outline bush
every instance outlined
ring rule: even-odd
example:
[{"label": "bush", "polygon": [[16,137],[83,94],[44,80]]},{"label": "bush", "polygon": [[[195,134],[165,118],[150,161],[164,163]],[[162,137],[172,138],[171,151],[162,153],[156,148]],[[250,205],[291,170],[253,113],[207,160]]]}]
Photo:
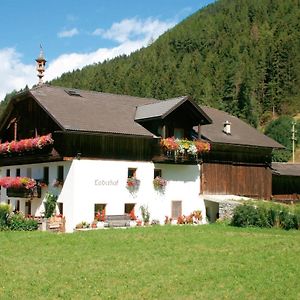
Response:
[{"label": "bush", "polygon": [[0,230],[4,230],[7,229],[8,225],[8,217],[10,213],[11,209],[10,205],[9,205],[5,203],[1,203],[0,206]]},{"label": "bush", "polygon": [[8,220],[9,229],[13,231],[33,231],[38,229],[38,224],[36,220],[30,219],[26,219],[21,213],[17,213],[11,215]]},{"label": "bush", "polygon": [[289,211],[285,209],[280,212],[279,217],[280,226],[284,229],[288,230],[291,229],[298,229],[297,219],[295,215],[289,212]]},{"label": "bush", "polygon": [[243,227],[256,226],[253,224],[257,224],[258,220],[258,215],[257,211],[255,207],[251,205],[243,204],[245,205],[240,205],[236,207],[235,208],[233,212],[234,213],[231,221],[231,225],[239,227]]},{"label": "bush", "polygon": [[234,214],[231,221],[231,225],[239,227],[250,227],[252,226],[265,228],[266,227],[278,227],[282,228],[286,230],[295,229],[300,229],[300,211],[291,207],[286,207],[282,205],[274,204],[270,202],[266,204],[262,202],[257,202],[257,206],[253,203],[249,203],[237,206],[234,210]]},{"label": "bush", "polygon": [[50,218],[54,213],[56,208],[57,198],[58,198],[57,196],[50,193],[47,193],[46,196],[46,202],[44,203],[45,209],[45,216],[46,218]]}]

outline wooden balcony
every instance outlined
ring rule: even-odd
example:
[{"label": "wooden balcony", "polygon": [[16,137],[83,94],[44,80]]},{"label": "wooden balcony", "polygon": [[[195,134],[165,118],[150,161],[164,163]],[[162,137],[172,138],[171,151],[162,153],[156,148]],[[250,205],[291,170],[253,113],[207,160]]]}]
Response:
[{"label": "wooden balcony", "polygon": [[177,140],[173,138],[169,138],[167,139],[161,139],[157,140],[157,142],[154,146],[154,154],[152,158],[153,162],[184,164],[198,164],[202,159],[203,153],[210,151],[210,145],[205,142],[197,140],[196,141],[186,140]]},{"label": "wooden balcony", "polygon": [[26,198],[30,198],[34,197],[41,198],[41,187],[39,186],[37,186],[33,189],[35,190],[27,189],[25,187],[17,188],[7,188],[7,190],[6,192],[8,197]]}]

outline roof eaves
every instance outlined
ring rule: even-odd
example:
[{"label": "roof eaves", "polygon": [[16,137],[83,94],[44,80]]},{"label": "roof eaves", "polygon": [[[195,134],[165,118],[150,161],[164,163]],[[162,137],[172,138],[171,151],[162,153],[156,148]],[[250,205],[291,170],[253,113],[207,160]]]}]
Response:
[{"label": "roof eaves", "polygon": [[85,134],[85,133],[89,134],[102,135],[118,135],[134,137],[152,138],[153,138],[156,136],[152,134],[147,135],[128,133],[115,132],[103,131],[90,130],[72,129],[67,129],[62,132],[67,133],[81,133]]},{"label": "roof eaves", "polygon": [[[190,98],[187,96],[183,96],[181,97],[177,97],[179,98],[183,98],[178,102],[162,115],[161,116],[162,120],[163,119],[169,115],[169,114],[175,110],[186,101]],[[167,99],[163,101],[173,100],[174,99]]]}]

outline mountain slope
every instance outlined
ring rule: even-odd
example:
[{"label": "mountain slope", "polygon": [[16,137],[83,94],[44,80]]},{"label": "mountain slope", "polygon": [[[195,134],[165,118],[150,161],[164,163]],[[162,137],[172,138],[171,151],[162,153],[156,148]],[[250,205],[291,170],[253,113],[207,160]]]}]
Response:
[{"label": "mountain slope", "polygon": [[244,119],[250,123],[256,126],[261,119],[266,119],[272,111],[279,113],[292,113],[300,110],[300,6],[298,0],[221,0],[194,14],[163,35],[151,45],[128,56],[119,57],[109,61],[64,74],[58,79],[52,81],[52,84],[69,87],[158,98],[162,99],[182,95],[190,95],[199,103],[222,109]]}]

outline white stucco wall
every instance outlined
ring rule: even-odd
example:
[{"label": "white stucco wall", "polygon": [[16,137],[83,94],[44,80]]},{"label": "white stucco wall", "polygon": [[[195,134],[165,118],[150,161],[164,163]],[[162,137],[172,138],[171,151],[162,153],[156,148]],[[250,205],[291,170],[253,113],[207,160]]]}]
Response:
[{"label": "white stucco wall", "polygon": [[[148,206],[151,220],[155,219],[160,221],[162,225],[166,216],[171,217],[171,213],[172,201],[182,201],[182,214],[186,215],[190,214],[193,210],[201,210],[204,217],[205,215],[205,207],[203,199],[199,196],[200,190],[200,165],[156,164],[149,162],[119,161],[105,160],[83,159],[76,160],[43,164],[3,167],[1,169],[1,176],[5,176],[7,167],[11,170],[11,176],[15,176],[15,168],[21,168],[21,176],[27,176],[26,172],[27,168],[32,168],[32,178],[38,179],[43,177],[43,166],[49,166],[49,192],[59,195],[58,202],[63,202],[63,212],[66,219],[66,232],[72,232],[76,225],[83,221],[92,222],[94,218],[94,207],[95,203],[102,203],[106,204],[106,214],[111,215],[124,214],[125,203],[135,203],[135,214],[141,218],[140,207],[142,204]],[[126,187],[128,168],[136,168],[136,178],[140,180],[140,186],[137,192],[131,194]],[[162,193],[155,190],[153,186],[154,168],[162,170],[162,177],[168,181],[165,191]],[[32,214],[36,215],[40,215],[44,209],[43,199],[48,188],[43,188],[42,199],[32,199]],[[57,166],[64,165],[64,184],[63,188],[54,188],[51,183],[57,178]],[[1,201],[7,201],[6,191],[2,188]],[[20,202],[25,206],[25,200]],[[15,199],[10,198],[12,204]]]}]

